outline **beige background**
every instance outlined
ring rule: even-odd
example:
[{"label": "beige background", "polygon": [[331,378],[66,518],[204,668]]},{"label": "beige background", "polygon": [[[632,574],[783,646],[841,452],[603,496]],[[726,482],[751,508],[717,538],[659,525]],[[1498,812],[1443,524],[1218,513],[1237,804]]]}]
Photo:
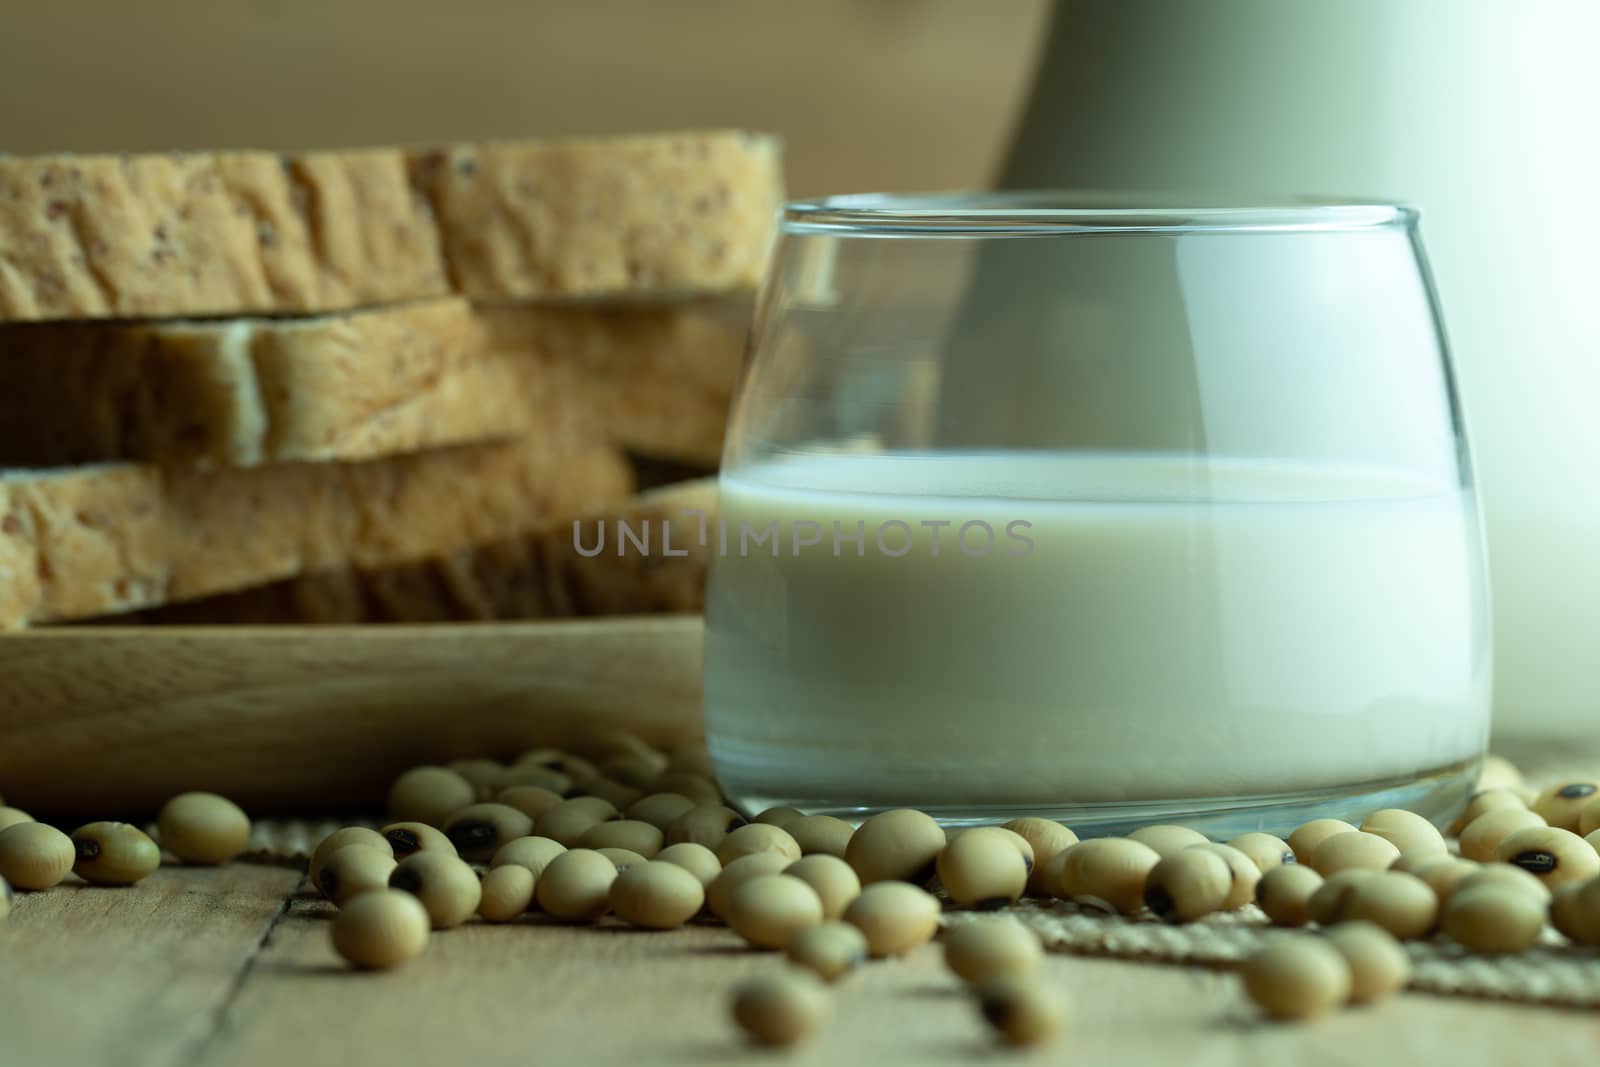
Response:
[{"label": "beige background", "polygon": [[788,141],[791,193],[800,194],[969,187],[989,181],[1027,90],[1049,8],[1048,0],[578,0],[50,0],[0,0],[0,150],[15,153],[256,147],[277,149],[716,126],[774,129]]}]

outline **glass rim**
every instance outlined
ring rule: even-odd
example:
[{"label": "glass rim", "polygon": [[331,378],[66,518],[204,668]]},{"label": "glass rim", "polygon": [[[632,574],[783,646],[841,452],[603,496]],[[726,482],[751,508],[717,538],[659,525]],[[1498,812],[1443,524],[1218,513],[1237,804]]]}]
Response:
[{"label": "glass rim", "polygon": [[1233,204],[1197,199],[1193,196],[1081,190],[1035,190],[1026,191],[907,194],[853,194],[790,202],[782,209],[781,226],[784,233],[918,237],[987,237],[1107,234],[1263,233],[1345,231],[1413,227],[1419,215],[1415,207],[1397,202],[1298,198]]}]

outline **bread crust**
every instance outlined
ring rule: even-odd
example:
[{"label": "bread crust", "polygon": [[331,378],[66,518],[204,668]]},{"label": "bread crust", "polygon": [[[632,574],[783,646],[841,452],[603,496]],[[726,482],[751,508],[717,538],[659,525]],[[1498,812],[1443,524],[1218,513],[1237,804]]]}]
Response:
[{"label": "bread crust", "polygon": [[632,470],[618,450],[555,424],[548,435],[457,447],[367,462],[277,464],[244,470],[211,471],[124,464],[36,473],[9,472],[0,484],[0,628],[127,612],[343,567],[374,569],[427,558],[466,545],[510,538],[564,515],[625,499],[633,488]]},{"label": "bread crust", "polygon": [[53,466],[116,461],[228,466],[311,460],[359,460],[538,431],[554,406],[575,409],[619,444],[641,454],[709,467],[716,465],[751,308],[747,299],[701,301],[655,307],[609,308],[523,304],[476,308],[461,298],[445,298],[309,318],[206,321],[0,325],[0,466]]},{"label": "bread crust", "polygon": [[0,158],[0,322],[324,312],[456,293],[480,300],[603,298],[651,299],[752,288],[759,280],[783,192],[777,140],[734,130],[619,137],[473,144],[421,150],[382,148],[288,154],[245,152]]}]

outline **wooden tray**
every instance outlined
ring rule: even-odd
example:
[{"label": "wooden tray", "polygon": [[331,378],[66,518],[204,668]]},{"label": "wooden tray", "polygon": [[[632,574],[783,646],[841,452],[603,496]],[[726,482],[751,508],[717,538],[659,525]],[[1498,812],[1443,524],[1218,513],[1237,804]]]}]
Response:
[{"label": "wooden tray", "polygon": [[622,727],[662,745],[700,734],[701,619],[696,615],[551,622],[325,627],[66,628],[0,636],[0,795],[9,803],[43,815],[128,815],[152,811],[175,792],[201,788],[227,794],[254,811],[378,809],[393,775],[412,764],[468,755],[507,757],[532,744],[559,743],[593,730]]}]

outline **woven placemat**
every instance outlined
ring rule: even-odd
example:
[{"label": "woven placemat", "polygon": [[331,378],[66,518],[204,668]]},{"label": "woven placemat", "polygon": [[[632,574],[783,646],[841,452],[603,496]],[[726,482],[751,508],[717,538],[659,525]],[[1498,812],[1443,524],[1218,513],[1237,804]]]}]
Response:
[{"label": "woven placemat", "polygon": [[[1286,931],[1269,925],[1264,914],[1253,905],[1186,925],[1169,925],[1150,918],[1132,918],[1090,911],[1071,902],[1026,900],[1006,910],[1036,931],[1049,951],[1229,969],[1274,937],[1288,936]],[[1404,943],[1415,967],[1408,989],[1430,993],[1578,1007],[1600,1007],[1600,952],[1571,945],[1548,927],[1538,945],[1524,953],[1506,956],[1476,955],[1443,938]],[[303,862],[323,836],[344,825],[379,825],[372,819],[271,819],[255,823],[246,857],[265,862]],[[947,910],[942,920],[946,928],[993,914]]]},{"label": "woven placemat", "polygon": [[[1157,920],[1091,913],[1071,902],[1027,900],[1006,910],[1038,933],[1049,951],[1194,965],[1230,969],[1275,937],[1293,936],[1289,931],[1271,926],[1256,905],[1184,925],[1168,925]],[[1408,989],[1430,993],[1578,1007],[1600,1007],[1600,954],[1593,949],[1573,946],[1548,926],[1537,945],[1524,953],[1502,956],[1475,954],[1442,937],[1403,943],[1415,968]],[[945,928],[980,919],[984,913],[946,912]]]}]

